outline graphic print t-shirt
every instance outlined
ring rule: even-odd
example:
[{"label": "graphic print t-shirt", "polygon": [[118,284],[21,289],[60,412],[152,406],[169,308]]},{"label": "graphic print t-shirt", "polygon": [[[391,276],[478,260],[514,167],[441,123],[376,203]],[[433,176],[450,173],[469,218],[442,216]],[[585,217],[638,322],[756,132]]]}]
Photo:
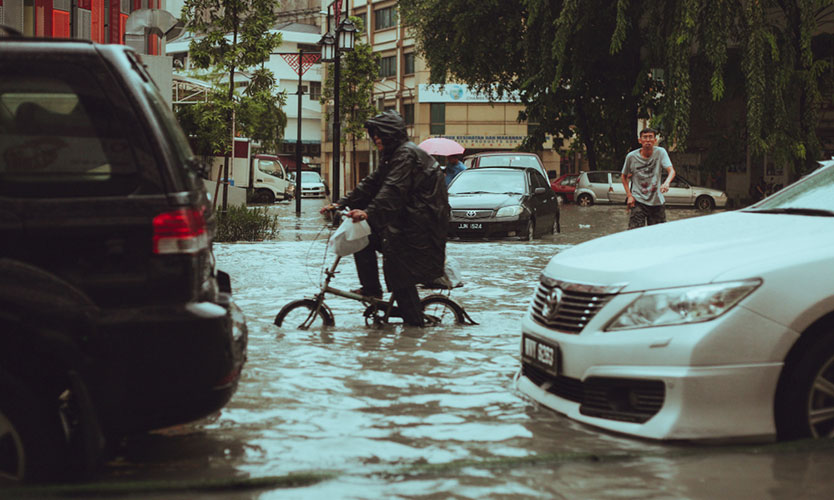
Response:
[{"label": "graphic print t-shirt", "polygon": [[662,205],[665,201],[659,189],[663,171],[673,165],[665,148],[655,146],[650,158],[644,158],[641,154],[639,149],[630,152],[626,157],[622,171],[624,175],[631,175],[631,192],[636,201],[645,205],[653,206]]}]

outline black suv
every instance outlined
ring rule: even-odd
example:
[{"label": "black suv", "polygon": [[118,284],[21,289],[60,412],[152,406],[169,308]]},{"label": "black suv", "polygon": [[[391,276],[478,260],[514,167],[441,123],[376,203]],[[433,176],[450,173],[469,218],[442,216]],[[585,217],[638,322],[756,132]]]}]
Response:
[{"label": "black suv", "polygon": [[226,404],[236,390],[246,354],[247,333],[244,317],[232,301],[229,276],[216,270],[212,244],[216,220],[186,138],[135,51],[122,46],[73,41],[0,38],[0,482],[51,479],[65,469],[92,472],[109,444],[126,435],[193,421],[215,412]]}]

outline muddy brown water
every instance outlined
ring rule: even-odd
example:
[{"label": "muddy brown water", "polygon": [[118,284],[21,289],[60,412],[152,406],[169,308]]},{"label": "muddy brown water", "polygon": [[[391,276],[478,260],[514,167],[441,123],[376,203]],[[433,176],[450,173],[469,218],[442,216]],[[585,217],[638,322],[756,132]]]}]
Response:
[{"label": "muddy brown water", "polygon": [[[215,245],[218,267],[230,273],[236,301],[246,313],[250,330],[249,357],[237,394],[218,415],[195,424],[129,439],[98,480],[101,484],[192,480],[201,478],[250,480],[303,472],[330,473],[330,478],[312,485],[293,488],[232,489],[195,493],[172,490],[132,494],[148,498],[326,498],[585,498],[608,499],[748,498],[753,499],[834,498],[830,472],[834,463],[834,447],[818,443],[749,447],[658,443],[610,434],[569,420],[520,396],[512,387],[518,367],[520,323],[543,267],[556,252],[589,239],[625,229],[627,221],[623,207],[563,205],[562,234],[531,242],[505,241],[449,242],[448,253],[459,264],[466,285],[452,293],[480,325],[417,329],[398,326],[366,327],[360,303],[336,297],[327,300],[335,315],[336,327],[306,331],[273,326],[273,318],[285,302],[313,295],[322,276],[328,230],[318,212],[321,200],[304,200],[302,215],[296,218],[294,201],[269,208],[281,217],[281,232],[271,241]],[[352,258],[344,261],[333,285],[351,289],[357,284]],[[703,215],[693,210],[669,209],[670,220]]]}]

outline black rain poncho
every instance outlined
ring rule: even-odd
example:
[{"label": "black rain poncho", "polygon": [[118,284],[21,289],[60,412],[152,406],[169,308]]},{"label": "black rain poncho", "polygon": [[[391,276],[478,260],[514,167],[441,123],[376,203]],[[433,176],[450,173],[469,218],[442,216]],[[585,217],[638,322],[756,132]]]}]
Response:
[{"label": "black rain poncho", "polygon": [[379,168],[363,179],[354,190],[338,201],[338,205],[366,211],[372,230],[380,236],[383,258],[383,270],[389,290],[420,283],[429,283],[443,275],[444,271],[446,237],[450,212],[444,175],[435,159],[408,139],[405,122],[397,112],[387,111],[366,121],[366,127],[383,140],[384,148]]}]

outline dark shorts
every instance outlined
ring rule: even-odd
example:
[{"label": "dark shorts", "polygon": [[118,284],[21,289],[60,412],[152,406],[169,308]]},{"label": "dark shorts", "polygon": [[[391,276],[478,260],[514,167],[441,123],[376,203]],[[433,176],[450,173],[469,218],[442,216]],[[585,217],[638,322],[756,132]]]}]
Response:
[{"label": "dark shorts", "polygon": [[666,222],[666,214],[664,205],[652,206],[642,204],[638,202],[635,202],[635,206],[630,211],[628,229],[632,229]]}]

